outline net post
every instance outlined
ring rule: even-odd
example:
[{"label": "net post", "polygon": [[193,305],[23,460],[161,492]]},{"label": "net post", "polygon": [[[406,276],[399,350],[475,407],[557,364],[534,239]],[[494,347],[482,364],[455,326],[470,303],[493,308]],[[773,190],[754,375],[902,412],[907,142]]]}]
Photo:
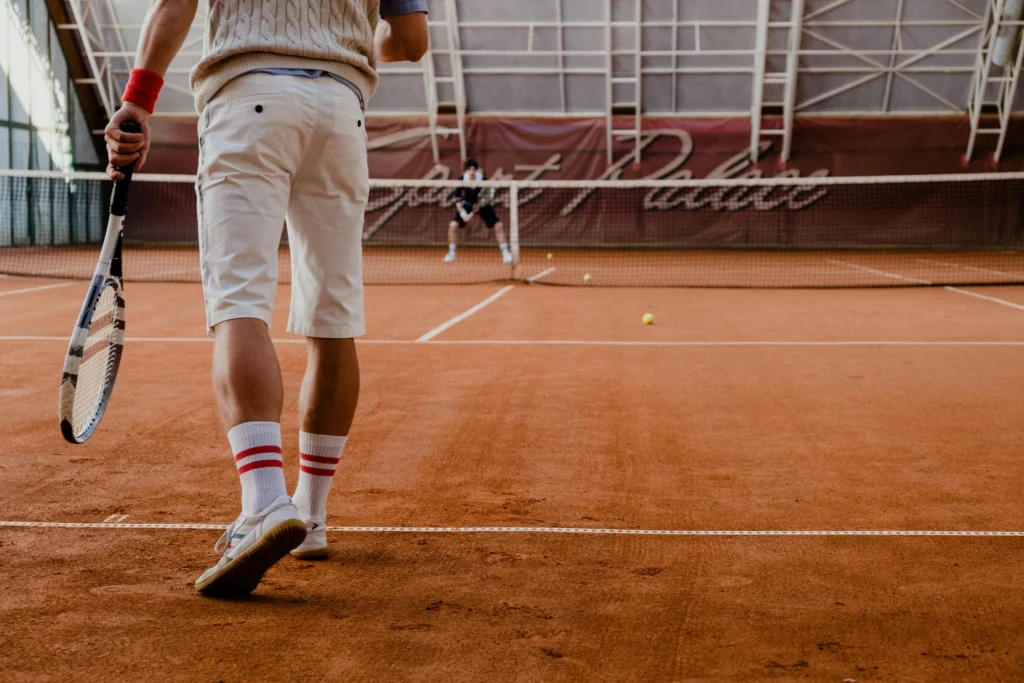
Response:
[{"label": "net post", "polygon": [[509,231],[509,240],[510,248],[513,258],[513,269],[518,268],[520,261],[519,218],[519,187],[517,183],[513,182],[509,188],[510,222]]}]

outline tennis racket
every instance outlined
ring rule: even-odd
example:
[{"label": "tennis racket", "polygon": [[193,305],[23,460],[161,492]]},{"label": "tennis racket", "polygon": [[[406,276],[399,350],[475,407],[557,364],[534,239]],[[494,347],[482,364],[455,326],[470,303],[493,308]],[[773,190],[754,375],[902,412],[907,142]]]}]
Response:
[{"label": "tennis racket", "polygon": [[[114,183],[107,228],[96,269],[70,341],[61,381],[59,405],[62,435],[72,444],[83,444],[96,430],[109,404],[121,358],[125,334],[125,303],[122,274],[122,229],[132,174],[131,166],[117,168],[125,177]],[[141,126],[134,122],[123,122],[120,127],[123,132],[141,133]]]}]

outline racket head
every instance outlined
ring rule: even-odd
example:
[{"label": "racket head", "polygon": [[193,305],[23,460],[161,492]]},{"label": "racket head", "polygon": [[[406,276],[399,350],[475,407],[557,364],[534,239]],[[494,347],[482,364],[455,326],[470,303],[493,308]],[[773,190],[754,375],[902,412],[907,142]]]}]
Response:
[{"label": "racket head", "polygon": [[69,347],[63,370],[60,393],[60,413],[62,434],[67,441],[74,444],[84,443],[96,430],[108,406],[120,364],[125,334],[125,301],[119,278],[107,278],[97,277],[91,286]]}]

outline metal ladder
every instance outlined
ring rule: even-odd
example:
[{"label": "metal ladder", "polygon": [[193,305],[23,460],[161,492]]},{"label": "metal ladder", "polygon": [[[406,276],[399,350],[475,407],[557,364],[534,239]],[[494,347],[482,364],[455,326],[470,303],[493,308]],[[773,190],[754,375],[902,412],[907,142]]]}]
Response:
[{"label": "metal ladder", "polygon": [[[1010,61],[1000,68],[993,61],[1001,32],[1007,38],[1006,28],[1012,29],[1008,38],[1013,40],[1020,31],[1021,22],[1005,20],[1006,0],[988,0],[983,26],[984,30],[979,42],[974,76],[972,81],[967,110],[971,125],[968,145],[964,160],[968,163],[972,159],[979,135],[997,135],[998,139],[993,156],[995,162],[999,161],[1003,150],[1018,86],[1024,54],[1024,40],[1020,40]],[[998,127],[983,127],[982,116],[986,108],[994,108],[998,118]],[[993,84],[999,86],[994,99],[989,99]]]},{"label": "metal ladder", "polygon": [[[447,46],[439,50],[429,50],[423,61],[423,69],[428,119],[431,136],[432,149],[435,162],[440,162],[438,136],[456,135],[459,139],[461,159],[465,161],[468,156],[465,131],[467,103],[459,40],[457,7],[455,0],[445,0],[445,15]],[[455,109],[457,128],[438,127],[438,110],[442,107],[446,109]],[[434,60],[434,51],[447,53],[450,67],[450,76],[437,76]],[[443,99],[442,85],[450,85],[452,99]]]},{"label": "metal ladder", "polygon": [[[616,139],[634,139],[634,163],[639,164],[641,160],[642,110],[642,0],[634,0],[634,18],[635,32],[632,47],[627,49],[615,49],[614,44],[614,24],[612,12],[612,0],[605,0],[606,21],[605,26],[605,41],[607,49],[606,66],[606,142],[608,164],[614,163],[614,145]],[[615,128],[615,113],[617,109],[633,109],[632,128]],[[615,58],[621,56],[632,57],[632,71],[626,75],[615,75]],[[632,99],[618,99],[618,86],[632,87]]]},{"label": "metal ladder", "polygon": [[[752,80],[751,115],[751,138],[750,155],[751,161],[756,161],[760,155],[761,142],[764,137],[775,136],[783,138],[780,162],[787,163],[791,157],[793,126],[795,112],[799,58],[803,28],[804,0],[792,0],[790,21],[786,22],[770,22],[771,0],[758,0],[755,42],[754,72]],[[788,32],[786,70],[779,72],[767,72],[767,59],[769,28],[785,28]],[[762,126],[765,106],[783,109],[783,127],[779,129],[766,129]],[[766,89],[771,86],[783,86],[783,101],[766,100]]]}]

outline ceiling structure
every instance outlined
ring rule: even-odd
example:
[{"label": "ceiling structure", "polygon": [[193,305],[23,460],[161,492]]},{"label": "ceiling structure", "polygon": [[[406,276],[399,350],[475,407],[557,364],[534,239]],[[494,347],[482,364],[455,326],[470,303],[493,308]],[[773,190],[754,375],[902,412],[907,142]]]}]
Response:
[{"label": "ceiling structure", "polygon": [[[610,156],[614,138],[640,140],[641,119],[654,116],[750,117],[752,155],[764,137],[781,137],[784,162],[790,153],[794,117],[809,115],[968,115],[972,126],[967,156],[972,156],[979,135],[997,136],[996,159],[1000,155],[1012,111],[1024,111],[1024,94],[1018,92],[1024,45],[1019,38],[1024,0],[518,0],[430,0],[431,53],[418,64],[381,64],[381,87],[369,106],[371,116],[427,116],[436,135],[463,135],[466,115],[605,117]],[[71,21],[58,27],[76,34],[100,100],[107,113],[116,108],[132,62],[148,0],[63,0]],[[195,117],[187,74],[201,53],[206,11],[201,9],[185,46],[169,71],[157,116]],[[440,124],[444,114],[454,115],[455,127]]]}]

